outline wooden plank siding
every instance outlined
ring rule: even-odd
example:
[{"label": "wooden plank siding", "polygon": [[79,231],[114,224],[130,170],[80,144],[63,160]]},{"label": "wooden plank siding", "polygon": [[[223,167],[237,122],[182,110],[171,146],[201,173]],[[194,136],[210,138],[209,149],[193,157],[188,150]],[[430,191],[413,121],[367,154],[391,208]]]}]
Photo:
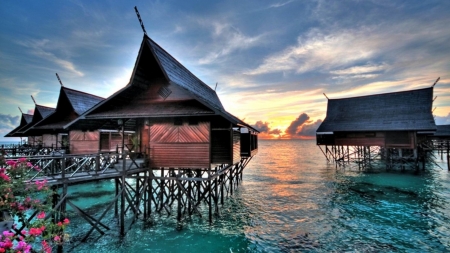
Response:
[{"label": "wooden plank siding", "polygon": [[150,148],[145,151],[150,158],[151,167],[176,167],[181,168],[185,167],[192,168],[210,168],[210,122],[199,122],[196,124],[190,124],[180,119],[177,120],[173,119],[171,120],[162,120],[159,122],[152,122],[150,129],[144,125],[141,129],[141,149]]},{"label": "wooden plank siding", "polygon": [[56,147],[57,137],[55,134],[43,134],[42,137],[42,143],[44,147]]},{"label": "wooden plank siding", "polygon": [[233,141],[232,145],[233,149],[232,155],[233,159],[233,164],[234,164],[239,162],[241,158],[241,148],[240,135],[241,135],[239,131],[233,131]]},{"label": "wooden plank siding", "polygon": [[71,154],[84,154],[97,153],[99,150],[100,139],[100,135],[99,131],[85,132],[78,130],[72,130],[69,134],[70,150]]},{"label": "wooden plank siding", "polygon": [[[100,151],[109,152],[114,152],[118,149],[116,148],[122,146],[122,134],[118,132],[101,132],[100,135]],[[125,144],[128,142],[127,137],[125,140]]]}]

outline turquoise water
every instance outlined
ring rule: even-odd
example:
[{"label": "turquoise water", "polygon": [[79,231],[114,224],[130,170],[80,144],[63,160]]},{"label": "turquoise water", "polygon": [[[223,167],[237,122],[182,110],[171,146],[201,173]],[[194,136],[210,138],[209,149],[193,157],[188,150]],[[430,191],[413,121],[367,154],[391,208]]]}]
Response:
[{"label": "turquoise water", "polygon": [[[137,221],[125,237],[119,238],[112,211],[108,212],[103,221],[113,228],[102,236],[95,230],[86,243],[76,242],[81,236],[80,231],[86,231],[91,227],[72,214],[70,230],[73,238],[66,250],[75,252],[270,252],[450,252],[450,172],[436,166],[418,175],[411,172],[391,172],[365,173],[340,169],[328,164],[314,141],[290,140],[260,140],[259,152],[244,170],[243,183],[232,197],[227,199],[220,216],[210,226],[205,215],[203,219],[196,216],[178,225],[175,217],[155,214],[149,222]],[[76,205],[88,207],[89,214],[103,212],[114,194],[113,180],[86,185],[70,187],[71,199]],[[446,169],[446,164],[438,159],[437,164]]]}]

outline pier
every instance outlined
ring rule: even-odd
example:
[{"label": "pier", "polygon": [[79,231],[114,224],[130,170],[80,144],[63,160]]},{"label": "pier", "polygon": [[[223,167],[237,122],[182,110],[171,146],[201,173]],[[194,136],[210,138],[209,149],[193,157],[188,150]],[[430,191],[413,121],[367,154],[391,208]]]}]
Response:
[{"label": "pier", "polygon": [[[87,155],[33,156],[26,159],[30,162],[41,169],[32,177],[31,181],[44,180],[59,193],[54,198],[53,208],[65,215],[68,206],[78,215],[91,225],[91,229],[87,231],[82,241],[86,240],[94,231],[102,235],[111,228],[101,221],[108,212],[113,212],[118,221],[120,235],[125,235],[127,231],[137,219],[146,220],[151,218],[152,213],[164,213],[175,216],[179,222],[183,222],[184,218],[196,215],[203,218],[200,210],[206,207],[208,215],[207,220],[212,223],[214,216],[220,217],[220,206],[224,204],[225,198],[231,196],[241,182],[244,168],[250,162],[251,157],[241,159],[238,163],[202,169],[170,168],[149,168],[145,158],[138,158],[132,153],[99,153]],[[102,213],[90,214],[70,201],[69,186],[76,184],[81,184],[113,178],[115,182],[115,195]]]}]

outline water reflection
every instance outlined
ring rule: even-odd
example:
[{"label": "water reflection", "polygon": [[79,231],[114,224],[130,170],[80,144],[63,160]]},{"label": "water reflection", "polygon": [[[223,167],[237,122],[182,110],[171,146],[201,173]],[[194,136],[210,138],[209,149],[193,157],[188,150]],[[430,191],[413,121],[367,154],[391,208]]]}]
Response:
[{"label": "water reflection", "polygon": [[[195,217],[178,226],[175,217],[154,215],[151,223],[136,223],[125,238],[119,240],[114,230],[100,238],[90,239],[90,244],[84,244],[77,248],[76,252],[125,252],[308,252],[444,252],[450,249],[450,173],[439,168],[419,175],[412,173],[364,173],[339,169],[327,164],[326,160],[313,141],[295,140],[271,140],[260,142],[258,155],[253,159],[244,171],[244,179],[235,195],[227,199],[222,209],[222,215],[211,227],[206,219]],[[105,182],[105,186],[97,186],[93,189],[86,186],[88,191],[97,191],[98,195],[79,194],[80,206],[83,202],[98,205],[108,202],[109,195],[105,192],[112,185]],[[114,228],[114,217],[110,216],[106,218]],[[87,227],[80,222],[78,228]]]}]

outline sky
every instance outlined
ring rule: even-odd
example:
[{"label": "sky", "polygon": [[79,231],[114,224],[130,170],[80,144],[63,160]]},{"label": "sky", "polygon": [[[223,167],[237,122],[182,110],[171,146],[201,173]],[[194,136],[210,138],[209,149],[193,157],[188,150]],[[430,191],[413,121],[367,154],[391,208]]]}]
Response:
[{"label": "sky", "polygon": [[315,136],[315,131],[325,117],[328,98],[342,98],[430,87],[440,77],[434,89],[435,98],[433,105],[436,124],[450,124],[450,1],[420,0],[347,0],[209,1],[86,1],[80,0],[58,1],[2,1],[0,8],[0,141],[12,141],[2,137],[20,124],[20,110],[32,113],[34,106],[31,94],[39,105],[55,107],[61,87],[54,73],[59,74],[64,86],[106,98],[128,84],[143,36],[143,32],[135,13],[134,6],[138,8],[148,35],[200,79],[217,91],[222,103],[227,111],[261,130],[260,138],[309,138]]}]

